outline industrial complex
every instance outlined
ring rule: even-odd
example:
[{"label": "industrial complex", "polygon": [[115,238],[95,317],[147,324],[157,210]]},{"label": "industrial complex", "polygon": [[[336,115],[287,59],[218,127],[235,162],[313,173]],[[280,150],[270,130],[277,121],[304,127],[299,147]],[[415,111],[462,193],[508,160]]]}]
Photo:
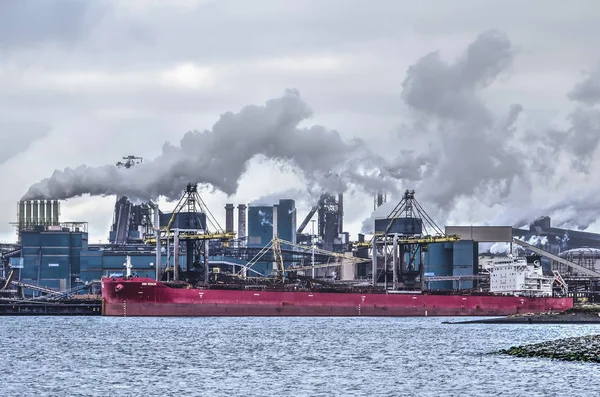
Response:
[{"label": "industrial complex", "polygon": [[[166,212],[153,203],[134,204],[126,197],[116,197],[113,222],[109,235],[109,244],[89,244],[86,222],[67,222],[60,219],[60,202],[56,200],[38,200],[22,201],[17,204],[17,242],[2,246],[0,272],[2,297],[34,298],[41,295],[64,296],[77,293],[99,294],[99,280],[104,276],[124,273],[124,264],[129,263],[139,277],[194,283],[206,281],[215,274],[242,274],[248,278],[283,274],[291,269],[317,282],[369,284],[392,290],[425,290],[452,293],[490,288],[489,270],[485,264],[502,254],[480,251],[480,243],[505,242],[511,249],[541,263],[543,272],[565,286],[563,292],[578,298],[594,300],[600,278],[600,234],[554,228],[549,217],[538,219],[526,230],[506,226],[445,226],[444,231],[436,225],[416,199],[414,191],[406,191],[400,201],[387,217],[375,220],[373,236],[358,235],[354,240],[344,229],[343,195],[324,193],[307,214],[298,214],[294,199],[282,197],[274,206],[225,203],[225,220],[216,220],[198,193],[196,185],[188,184],[182,192],[181,198],[172,210]],[[129,155],[116,166],[130,168],[143,159]],[[385,194],[379,193],[374,197],[375,208],[386,202]]]}]

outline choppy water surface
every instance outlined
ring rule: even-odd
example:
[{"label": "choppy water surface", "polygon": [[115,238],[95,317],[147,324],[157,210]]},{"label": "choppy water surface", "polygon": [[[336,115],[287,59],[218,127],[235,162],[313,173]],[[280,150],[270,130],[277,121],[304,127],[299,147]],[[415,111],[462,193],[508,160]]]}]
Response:
[{"label": "choppy water surface", "polygon": [[525,359],[483,354],[516,345],[600,332],[600,325],[453,325],[441,324],[446,318],[130,318],[82,317],[2,317],[0,321],[0,349],[1,395],[28,396],[147,396],[151,395],[246,396],[520,396],[585,396],[600,395],[600,364],[562,362],[540,359]]}]

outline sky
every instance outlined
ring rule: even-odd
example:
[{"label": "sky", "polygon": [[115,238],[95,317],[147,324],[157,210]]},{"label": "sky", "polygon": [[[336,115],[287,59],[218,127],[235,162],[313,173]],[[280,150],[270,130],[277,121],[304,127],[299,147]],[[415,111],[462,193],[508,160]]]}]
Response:
[{"label": "sky", "polygon": [[[17,203],[21,198],[61,198],[61,221],[89,221],[90,242],[107,241],[116,194],[126,194],[139,201],[158,199],[162,210],[168,210],[190,180],[201,184],[203,198],[215,216],[224,221],[224,203],[250,203],[279,196],[296,199],[301,219],[322,190],[345,192],[345,226],[351,234],[370,231],[372,217],[384,215],[400,200],[403,189],[415,189],[417,199],[440,225],[484,224],[521,226],[542,215],[551,215],[555,225],[599,232],[600,116],[600,24],[600,4],[596,1],[462,1],[340,0],[323,1],[145,0],[83,2],[78,0],[0,1],[0,134],[3,142],[0,163],[3,188],[0,197],[0,241],[14,241]],[[125,171],[113,165],[127,154],[144,157],[144,164]],[[373,194],[380,189],[387,190],[388,204],[373,215]]]}]

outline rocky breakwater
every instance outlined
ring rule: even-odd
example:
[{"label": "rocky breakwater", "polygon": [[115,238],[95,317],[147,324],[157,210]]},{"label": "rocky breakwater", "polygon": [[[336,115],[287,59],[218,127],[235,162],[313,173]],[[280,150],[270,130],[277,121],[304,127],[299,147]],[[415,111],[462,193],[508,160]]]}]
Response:
[{"label": "rocky breakwater", "polygon": [[551,312],[534,314],[532,313],[521,314],[498,318],[489,318],[472,320],[458,321],[448,321],[443,323],[450,324],[473,324],[477,323],[492,324],[593,324],[600,323],[600,305],[589,305],[585,306],[578,306],[562,312]]},{"label": "rocky breakwater", "polygon": [[536,357],[556,359],[570,361],[580,361],[600,363],[600,335],[590,335],[581,337],[569,338],[529,345],[519,346],[500,351],[500,353],[518,357]]}]

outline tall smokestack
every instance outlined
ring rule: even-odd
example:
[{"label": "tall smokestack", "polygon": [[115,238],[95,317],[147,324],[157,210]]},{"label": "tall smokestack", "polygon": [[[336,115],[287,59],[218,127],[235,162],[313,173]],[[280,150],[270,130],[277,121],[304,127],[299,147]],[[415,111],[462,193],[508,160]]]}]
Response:
[{"label": "tall smokestack", "polygon": [[338,234],[342,235],[344,231],[343,222],[343,212],[344,214],[343,207],[343,195],[341,192],[338,197]]},{"label": "tall smokestack", "polygon": [[22,230],[25,225],[25,201],[20,201],[18,204],[18,220],[19,230]]},{"label": "tall smokestack", "polygon": [[41,225],[45,225],[47,224],[46,219],[46,211],[45,200],[40,200],[39,203],[39,224]]},{"label": "tall smokestack", "polygon": [[[154,234],[156,238],[156,257],[155,272],[156,282],[160,281],[161,271],[161,258],[162,252],[161,248],[160,231],[160,213],[158,204],[154,203],[154,224],[155,232]],[[187,254],[190,255],[190,253]]]},{"label": "tall smokestack", "polygon": [[278,205],[273,205],[273,227],[273,238],[278,237]]},{"label": "tall smokestack", "polygon": [[375,196],[374,201],[374,211],[384,203],[386,202],[386,195],[385,191],[378,191]]},{"label": "tall smokestack", "polygon": [[228,232],[233,232],[234,230],[234,205],[232,204],[226,204],[225,209],[225,231]]},{"label": "tall smokestack", "polygon": [[52,207],[52,224],[55,225],[59,225],[59,213],[60,215],[59,206],[59,201],[57,200],[53,200]]},{"label": "tall smokestack", "polygon": [[32,202],[33,201],[29,200],[25,202],[25,224],[26,226],[30,226],[32,222]]},{"label": "tall smokestack", "polygon": [[46,225],[52,225],[52,202],[51,200],[47,200],[46,203]]},{"label": "tall smokestack", "polygon": [[40,224],[39,219],[39,202],[38,200],[34,200],[33,202],[32,215],[32,224],[37,226],[38,225]]},{"label": "tall smokestack", "polygon": [[247,206],[244,204],[238,204],[238,231],[237,233],[239,241],[239,247],[246,247],[246,210]]}]

